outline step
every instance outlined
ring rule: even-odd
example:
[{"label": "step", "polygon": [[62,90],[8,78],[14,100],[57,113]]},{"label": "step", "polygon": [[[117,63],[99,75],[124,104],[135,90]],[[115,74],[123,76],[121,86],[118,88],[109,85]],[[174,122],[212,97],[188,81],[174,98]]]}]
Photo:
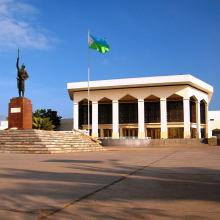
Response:
[{"label": "step", "polygon": [[0,151],[13,151],[11,152],[16,151],[37,151],[35,150],[40,151],[77,151],[94,150],[99,150],[100,148],[100,150],[103,148],[97,147],[86,146],[84,147],[70,147],[72,146],[60,147],[53,146],[45,147],[35,147],[31,146],[27,147],[15,147],[13,148],[5,146],[4,148],[0,148]]},{"label": "step", "polygon": [[0,131],[0,153],[4,152],[7,153],[61,153],[76,152],[93,151],[97,151],[104,150],[102,146],[87,136],[82,134],[77,134],[73,132],[44,131],[36,130],[21,130],[13,131]]}]

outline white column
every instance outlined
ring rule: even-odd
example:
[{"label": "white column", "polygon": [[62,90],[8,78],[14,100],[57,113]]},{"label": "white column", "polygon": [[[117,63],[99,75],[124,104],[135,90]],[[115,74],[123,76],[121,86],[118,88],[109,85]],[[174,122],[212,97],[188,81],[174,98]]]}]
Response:
[{"label": "white column", "polygon": [[78,102],[73,101],[73,127],[76,131],[77,130],[79,129],[78,125],[79,127],[79,107]]},{"label": "white column", "polygon": [[98,103],[97,101],[93,101],[92,104],[92,137],[98,137]]},{"label": "white column", "polygon": [[209,123],[208,110],[209,112],[208,108],[208,104],[206,102],[205,104],[205,110],[206,124],[206,130],[205,128],[206,132],[206,138],[211,138],[212,136],[212,131],[209,124],[210,122]]},{"label": "white column", "polygon": [[201,125],[200,110],[200,101],[198,101],[200,100],[196,101],[196,115],[197,129],[197,138],[201,138]]},{"label": "white column", "polygon": [[144,99],[138,99],[138,138],[140,139],[144,139],[145,137],[145,122],[144,107]]},{"label": "white column", "polygon": [[191,138],[190,125],[190,99],[188,98],[184,98],[183,101],[184,118],[184,138]]},{"label": "white column", "polygon": [[160,101],[160,112],[161,116],[160,114],[161,118],[161,139],[167,139],[168,137],[167,121],[167,107],[166,98],[161,98]]},{"label": "white column", "polygon": [[112,117],[113,127],[112,138],[118,139],[119,137],[119,107],[118,100],[113,100],[112,103]]}]

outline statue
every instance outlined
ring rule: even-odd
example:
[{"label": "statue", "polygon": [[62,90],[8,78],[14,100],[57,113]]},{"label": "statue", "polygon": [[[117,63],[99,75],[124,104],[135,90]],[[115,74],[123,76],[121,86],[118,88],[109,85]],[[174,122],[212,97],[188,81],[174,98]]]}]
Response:
[{"label": "statue", "polygon": [[19,97],[24,97],[25,87],[25,80],[29,78],[29,76],[26,70],[25,71],[25,66],[23,63],[20,69],[19,64],[19,58],[20,60],[19,53],[19,48],[18,50],[18,55],[16,64],[17,70],[17,84],[19,95]]}]

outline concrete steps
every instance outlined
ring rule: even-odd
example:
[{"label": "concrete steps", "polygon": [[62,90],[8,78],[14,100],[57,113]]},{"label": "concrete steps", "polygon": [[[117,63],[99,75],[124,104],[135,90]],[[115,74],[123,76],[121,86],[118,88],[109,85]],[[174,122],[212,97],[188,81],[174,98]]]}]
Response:
[{"label": "concrete steps", "polygon": [[54,131],[49,131],[35,130],[14,130],[0,131],[0,153],[33,153],[37,154],[46,153],[67,153],[72,152],[93,151],[98,151],[103,150],[103,147],[95,140],[77,131],[68,132]]}]

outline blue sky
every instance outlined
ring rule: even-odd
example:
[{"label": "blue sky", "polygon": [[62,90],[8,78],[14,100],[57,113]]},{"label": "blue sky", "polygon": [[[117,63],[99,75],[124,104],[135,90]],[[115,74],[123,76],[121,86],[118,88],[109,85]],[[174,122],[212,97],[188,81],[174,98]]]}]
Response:
[{"label": "blue sky", "polygon": [[0,0],[0,115],[7,116],[7,106],[10,98],[17,96],[15,63],[17,54],[17,47],[21,47],[21,61],[24,62],[29,73],[30,77],[26,83],[26,96],[32,100],[34,109],[43,108],[52,108],[65,118],[72,117],[72,106],[66,88],[66,82],[83,81],[87,80],[87,30],[90,29],[93,35],[106,38],[111,47],[111,51],[103,55],[90,50],[91,64],[91,80],[118,78],[151,76],[173,74],[191,74],[214,86],[214,95],[210,107],[213,111],[219,109],[220,91],[219,81],[220,67],[220,0],[110,0],[106,1],[96,0],[91,1],[83,0]]}]

